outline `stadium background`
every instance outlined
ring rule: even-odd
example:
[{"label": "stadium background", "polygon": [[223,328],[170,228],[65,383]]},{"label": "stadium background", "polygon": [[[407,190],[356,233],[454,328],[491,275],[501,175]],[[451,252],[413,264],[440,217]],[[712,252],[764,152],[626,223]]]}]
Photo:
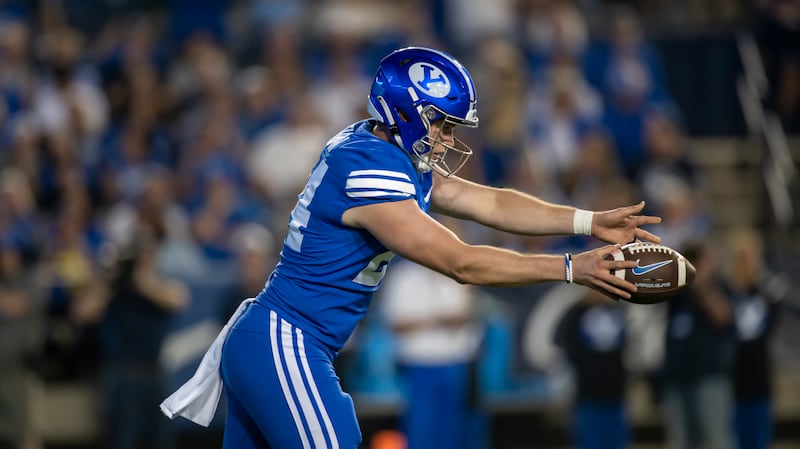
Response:
[{"label": "stadium background", "polygon": [[[365,115],[366,91],[378,59],[400,45],[431,45],[448,51],[464,62],[478,83],[481,128],[465,135],[477,151],[465,176],[589,208],[619,206],[632,198],[647,197],[649,211],[666,218],[659,231],[675,248],[698,238],[722,243],[725,232],[743,224],[755,227],[766,237],[768,264],[791,289],[773,346],[776,360],[777,440],[781,447],[800,447],[800,345],[796,280],[800,274],[797,163],[800,158],[799,5],[779,0],[586,1],[526,0],[392,0],[171,0],[1,0],[0,5],[0,188],[3,198],[0,228],[3,255],[21,263],[3,267],[3,292],[26,291],[29,314],[0,309],[0,347],[8,367],[22,359],[30,415],[47,448],[96,448],[117,431],[105,419],[114,399],[105,392],[108,379],[144,369],[144,383],[156,381],[162,368],[171,387],[186,379],[236,301],[257,291],[285,233],[287,212],[322,144],[334,131]],[[568,446],[564,417],[566,395],[547,342],[531,343],[529,326],[543,297],[566,293],[546,287],[486,291],[482,318],[488,324],[487,355],[481,361],[484,401],[492,417],[491,438],[495,448]],[[338,361],[344,383],[356,400],[367,442],[378,431],[392,428],[401,403],[392,356],[392,337],[380,319],[370,315]],[[134,234],[136,216],[160,230],[153,271],[187,288],[189,301],[167,315],[136,311],[133,317],[108,306],[123,292],[113,280],[120,254],[138,256],[145,236]],[[658,363],[658,336],[646,335],[655,345],[634,358],[630,400],[634,415],[636,444],[658,448],[663,442],[663,425],[643,379]],[[584,239],[521,239],[465,227],[465,239],[533,250],[579,249],[591,244]],[[178,447],[219,447],[222,415],[206,430],[178,420],[170,424]],[[672,148],[681,168],[665,179],[653,176],[651,147]],[[127,340],[109,342],[108,328],[127,324]],[[656,308],[638,312],[657,322]],[[133,381],[131,395],[147,387]]]}]

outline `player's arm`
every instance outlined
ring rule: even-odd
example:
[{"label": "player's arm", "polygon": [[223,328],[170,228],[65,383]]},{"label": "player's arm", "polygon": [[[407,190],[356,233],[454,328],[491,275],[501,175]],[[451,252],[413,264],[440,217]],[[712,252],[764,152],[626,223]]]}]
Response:
[{"label": "player's arm", "polygon": [[[454,217],[471,220],[504,231],[518,234],[535,235],[567,235],[577,233],[577,229],[584,227],[584,232],[611,243],[626,243],[639,239],[659,242],[660,238],[641,228],[642,225],[660,223],[660,217],[643,216],[638,214],[644,209],[644,203],[591,214],[585,211],[576,219],[576,208],[547,202],[535,197],[513,189],[497,188],[481,185],[455,176],[447,178],[434,174],[434,188],[431,199],[432,210]],[[581,222],[581,216],[587,220]]]},{"label": "player's arm", "polygon": [[[565,279],[565,258],[561,255],[525,254],[506,249],[483,245],[469,245],[458,238],[455,234],[422,211],[413,199],[395,202],[378,203],[348,209],[343,215],[342,220],[347,225],[366,229],[392,251],[403,257],[446,275],[461,283],[498,286],[517,286]],[[614,250],[615,246],[607,246],[573,256],[573,278],[575,282],[626,298],[630,297],[629,292],[637,290],[634,285],[611,274],[612,270],[619,268],[633,268],[634,262],[603,260],[605,256]]]}]

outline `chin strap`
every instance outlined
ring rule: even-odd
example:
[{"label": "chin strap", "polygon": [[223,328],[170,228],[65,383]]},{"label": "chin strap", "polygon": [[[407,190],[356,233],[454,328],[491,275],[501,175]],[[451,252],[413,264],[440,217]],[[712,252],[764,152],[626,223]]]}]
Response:
[{"label": "chin strap", "polygon": [[[414,154],[409,155],[414,163],[417,171],[421,173],[426,173],[431,171],[432,167],[430,163],[426,162],[420,154],[424,149],[425,143],[419,140],[413,144]],[[421,149],[418,147],[423,147]]]}]

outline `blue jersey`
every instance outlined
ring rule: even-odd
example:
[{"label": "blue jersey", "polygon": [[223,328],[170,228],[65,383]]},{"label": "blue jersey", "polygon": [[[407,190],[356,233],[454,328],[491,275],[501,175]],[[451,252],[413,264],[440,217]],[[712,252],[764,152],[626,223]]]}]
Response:
[{"label": "blue jersey", "polygon": [[289,230],[282,249],[280,260],[256,301],[276,311],[288,321],[335,349],[342,347],[366,312],[394,254],[366,230],[348,226],[342,223],[342,215],[350,208],[377,203],[415,199],[422,211],[429,211],[432,173],[418,173],[407,153],[395,145],[385,142],[371,133],[375,121],[364,120],[350,126],[332,138],[325,146],[290,217]]}]

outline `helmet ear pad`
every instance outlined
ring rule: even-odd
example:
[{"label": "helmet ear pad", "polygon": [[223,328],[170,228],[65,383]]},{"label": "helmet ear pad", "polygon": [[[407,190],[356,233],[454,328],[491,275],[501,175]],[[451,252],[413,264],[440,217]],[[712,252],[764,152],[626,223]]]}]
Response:
[{"label": "helmet ear pad", "polygon": [[406,122],[410,122],[411,120],[409,116],[403,111],[399,109],[397,109],[396,112],[397,115],[400,120],[401,121]]}]

